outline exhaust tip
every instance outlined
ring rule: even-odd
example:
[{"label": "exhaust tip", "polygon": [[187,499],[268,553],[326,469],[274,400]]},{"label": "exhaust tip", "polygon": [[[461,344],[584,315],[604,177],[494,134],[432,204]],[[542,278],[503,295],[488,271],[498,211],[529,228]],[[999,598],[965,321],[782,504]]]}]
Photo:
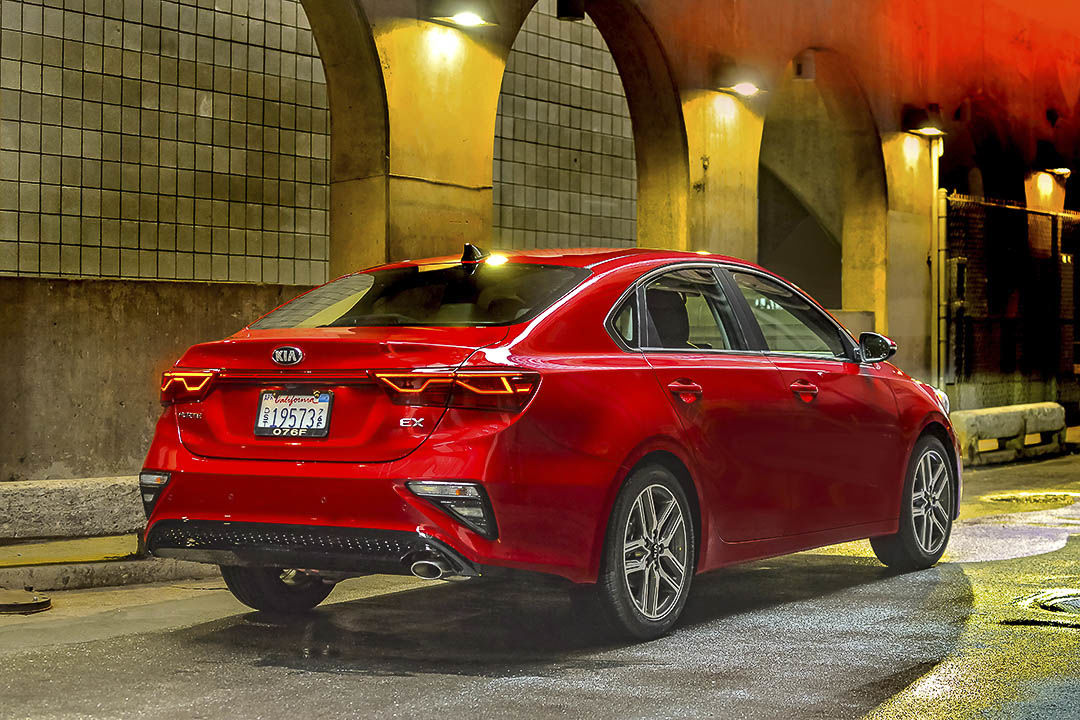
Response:
[{"label": "exhaust tip", "polygon": [[440,559],[422,559],[411,563],[410,570],[413,575],[422,579],[433,580],[441,579],[446,576],[452,574],[452,570],[447,563]]}]

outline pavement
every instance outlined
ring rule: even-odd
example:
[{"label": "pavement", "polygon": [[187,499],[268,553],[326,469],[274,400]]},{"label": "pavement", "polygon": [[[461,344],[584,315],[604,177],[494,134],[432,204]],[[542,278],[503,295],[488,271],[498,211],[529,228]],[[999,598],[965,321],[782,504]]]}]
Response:
[{"label": "pavement", "polygon": [[355,717],[794,718],[1080,718],[1080,615],[1044,610],[1035,603],[1044,591],[1080,588],[1080,455],[966,472],[962,515],[944,562],[927,571],[897,575],[875,562],[865,541],[734,567],[696,578],[684,618],[669,636],[646,644],[615,643],[588,614],[579,613],[558,584],[472,581],[428,583],[410,578],[375,576],[342,582],[318,610],[292,620],[249,611],[231,598],[219,579],[51,593],[54,609],[35,616],[0,616],[0,718],[204,718]]}]

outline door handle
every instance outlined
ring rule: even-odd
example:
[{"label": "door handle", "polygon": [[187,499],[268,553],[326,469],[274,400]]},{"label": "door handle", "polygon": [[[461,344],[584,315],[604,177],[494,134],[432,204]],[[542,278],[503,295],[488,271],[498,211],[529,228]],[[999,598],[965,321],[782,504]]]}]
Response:
[{"label": "door handle", "polygon": [[703,389],[699,384],[687,379],[680,378],[671,382],[667,385],[669,391],[678,396],[681,401],[685,403],[690,404],[699,399],[703,393]]},{"label": "door handle", "polygon": [[812,401],[818,393],[818,387],[812,383],[802,378],[791,383],[790,388],[801,400],[808,403]]}]

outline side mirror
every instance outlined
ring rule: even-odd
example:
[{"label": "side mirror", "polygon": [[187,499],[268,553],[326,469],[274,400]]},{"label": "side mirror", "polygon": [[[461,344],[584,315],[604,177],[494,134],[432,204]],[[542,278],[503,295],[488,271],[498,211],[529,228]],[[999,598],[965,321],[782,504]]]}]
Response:
[{"label": "side mirror", "polygon": [[862,362],[867,363],[882,362],[892,357],[897,351],[897,344],[888,338],[874,332],[862,332],[859,338],[859,347]]}]

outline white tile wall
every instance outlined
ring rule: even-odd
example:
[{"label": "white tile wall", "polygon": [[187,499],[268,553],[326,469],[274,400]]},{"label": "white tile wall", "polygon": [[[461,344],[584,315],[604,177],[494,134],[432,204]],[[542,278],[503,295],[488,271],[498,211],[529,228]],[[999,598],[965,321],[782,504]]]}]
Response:
[{"label": "white tile wall", "polygon": [[223,280],[306,284],[324,281],[327,273],[329,120],[324,76],[306,16],[298,0],[1,0],[0,5],[0,274]]},{"label": "white tile wall", "polygon": [[541,0],[530,14],[511,50],[500,95],[494,153],[494,246],[507,248],[625,246],[636,245],[636,166],[630,118],[621,82],[610,53],[593,22],[565,22],[555,18],[555,0]]}]

